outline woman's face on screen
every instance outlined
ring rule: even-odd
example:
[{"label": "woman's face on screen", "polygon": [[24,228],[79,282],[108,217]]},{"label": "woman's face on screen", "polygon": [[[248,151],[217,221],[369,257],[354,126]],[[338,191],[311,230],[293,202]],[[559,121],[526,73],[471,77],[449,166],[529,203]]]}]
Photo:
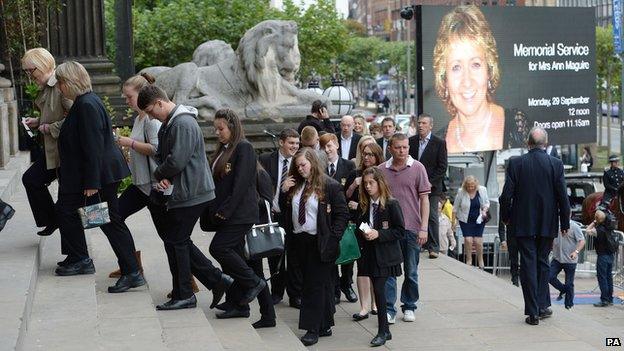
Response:
[{"label": "woman's face on screen", "polygon": [[469,40],[453,39],[450,44],[447,56],[446,65],[446,82],[448,94],[451,101],[460,115],[467,117],[475,115],[478,117],[484,117],[487,112],[488,73],[487,64],[484,51],[473,42]]}]

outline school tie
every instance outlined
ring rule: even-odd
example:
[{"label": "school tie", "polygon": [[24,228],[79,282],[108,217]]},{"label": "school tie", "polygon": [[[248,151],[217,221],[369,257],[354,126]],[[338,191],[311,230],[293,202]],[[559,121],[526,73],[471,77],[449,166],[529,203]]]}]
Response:
[{"label": "school tie", "polygon": [[373,208],[373,228],[378,228],[379,222],[379,204],[375,203],[372,204]]},{"label": "school tie", "polygon": [[301,196],[299,203],[298,220],[298,221],[300,225],[304,225],[306,222],[306,203],[307,199],[306,196],[306,192],[308,189],[308,183],[306,182],[303,190]]},{"label": "school tie", "polygon": [[329,173],[330,177],[334,177],[335,173],[335,166],[332,162],[330,165],[330,171]]},{"label": "school tie", "polygon": [[280,185],[279,188],[281,189],[287,177],[288,169],[288,160],[286,159],[284,159],[282,168],[281,173]]}]

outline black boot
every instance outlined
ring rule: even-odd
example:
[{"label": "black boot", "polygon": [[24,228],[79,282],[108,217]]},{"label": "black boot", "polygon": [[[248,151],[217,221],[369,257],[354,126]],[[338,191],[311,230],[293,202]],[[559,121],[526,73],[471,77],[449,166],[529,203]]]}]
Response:
[{"label": "black boot", "polygon": [[138,287],[142,286],[146,284],[146,282],[143,276],[140,271],[136,271],[138,272],[127,274],[128,275],[123,275],[119,278],[114,286],[108,287],[108,293],[119,293],[124,292],[132,288]]},{"label": "black boot", "polygon": [[234,280],[229,276],[224,273],[221,273],[221,278],[218,284],[212,288],[213,298],[212,302],[209,309],[213,309],[217,305],[231,285],[233,284]]},{"label": "black boot", "polygon": [[93,262],[91,258],[87,258],[82,260],[62,266],[57,267],[54,274],[61,276],[70,276],[82,274],[95,274],[95,268]]}]

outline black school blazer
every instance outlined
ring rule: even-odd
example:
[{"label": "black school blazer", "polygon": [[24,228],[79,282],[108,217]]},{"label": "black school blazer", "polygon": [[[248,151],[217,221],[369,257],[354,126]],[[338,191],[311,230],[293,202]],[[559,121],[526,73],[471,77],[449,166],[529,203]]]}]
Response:
[{"label": "black school blazer", "polygon": [[[346,228],[347,222],[349,218],[349,214],[344,193],[340,184],[325,174],[323,178],[325,185],[325,195],[324,200],[318,204],[317,226],[318,248],[322,262],[335,262],[340,253],[340,248],[339,243]],[[292,201],[288,197],[286,193],[280,192],[279,203],[283,213],[280,224],[285,230],[288,235],[298,235],[293,233],[292,212]]]},{"label": "black school blazer", "polygon": [[120,149],[114,141],[112,131],[111,120],[107,114],[103,104],[99,97],[94,92],[89,92],[77,97],[68,113],[60,130],[58,141],[58,145],[60,161],[59,176],[59,193],[81,193],[86,189],[101,189],[105,186],[114,183],[119,182],[130,174],[128,166],[124,159]]},{"label": "black school blazer", "polygon": [[[377,264],[381,267],[388,267],[400,264],[403,260],[403,257],[399,240],[403,239],[405,235],[404,221],[400,205],[396,199],[389,199],[386,204],[385,208],[381,209],[380,216],[380,225],[374,228],[379,232],[379,237],[373,241],[377,259]],[[360,224],[364,222],[369,224],[370,214],[370,210],[367,210],[366,213],[360,215],[357,225],[357,236],[361,246],[365,240],[363,234],[359,229]],[[385,223],[389,224],[385,229]]]}]

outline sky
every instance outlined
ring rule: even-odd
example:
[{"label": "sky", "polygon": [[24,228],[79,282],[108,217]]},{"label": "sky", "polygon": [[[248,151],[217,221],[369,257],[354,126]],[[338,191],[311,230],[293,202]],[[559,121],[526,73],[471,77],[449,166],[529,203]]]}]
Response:
[{"label": "sky", "polygon": [[[347,17],[348,13],[348,0],[335,0],[336,4],[336,7],[339,13],[345,18]],[[304,5],[308,5],[316,3],[316,0],[300,0]],[[283,1],[279,0],[273,0],[273,2],[277,5],[275,6],[281,7]],[[295,0],[295,4],[299,1]]]}]

